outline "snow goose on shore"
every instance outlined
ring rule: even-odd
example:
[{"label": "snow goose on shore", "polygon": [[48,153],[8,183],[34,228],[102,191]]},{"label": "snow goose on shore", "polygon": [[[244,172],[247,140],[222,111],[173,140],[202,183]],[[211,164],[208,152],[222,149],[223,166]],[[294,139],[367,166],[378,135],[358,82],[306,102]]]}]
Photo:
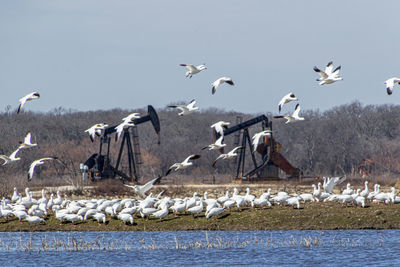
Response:
[{"label": "snow goose on shore", "polygon": [[25,218],[26,221],[31,224],[44,223],[45,223],[45,220],[44,219],[34,215],[34,216],[27,215]]},{"label": "snow goose on shore", "polygon": [[225,208],[223,207],[214,207],[210,209],[205,215],[206,215],[206,219],[208,219],[212,217],[213,216],[217,216],[223,212],[224,212]]},{"label": "snow goose on shore", "polygon": [[395,197],[395,191],[396,191],[394,187],[391,187],[391,191],[390,193],[386,193],[382,192],[379,193],[374,196],[374,200],[378,202],[383,202],[387,204],[394,201]]},{"label": "snow goose on shore", "polygon": [[190,78],[194,75],[197,74],[203,70],[207,69],[208,68],[204,64],[196,66],[189,64],[180,64],[180,66],[183,66],[187,68],[188,70],[185,74],[185,76]]},{"label": "snow goose on shore", "polygon": [[364,185],[365,183],[365,188],[362,192],[361,190],[360,196],[365,197],[367,197],[369,193],[368,185],[368,181],[365,181]]},{"label": "snow goose on shore", "polygon": [[23,97],[19,100],[20,103],[18,107],[17,113],[21,113],[19,112],[23,109],[22,108],[27,101],[29,101],[40,98],[40,96],[38,92],[33,92]]},{"label": "snow goose on shore", "polygon": [[300,204],[299,199],[301,199],[297,196],[291,196],[293,197],[289,197],[286,201],[286,204],[290,206],[293,206],[295,209],[297,206],[297,209],[300,209]]},{"label": "snow goose on shore", "polygon": [[134,223],[134,219],[131,214],[125,213],[120,213],[120,215],[119,213],[117,217],[120,221],[121,219],[126,225],[129,222],[132,226]]},{"label": "snow goose on shore", "polygon": [[160,210],[157,211],[151,214],[151,216],[156,217],[154,218],[159,218],[161,222],[163,218],[167,216],[169,212],[168,209],[168,204],[164,202],[160,206]]},{"label": "snow goose on shore", "polygon": [[348,183],[345,190],[343,190],[342,195],[350,195],[354,194],[355,191],[352,189],[350,183]]},{"label": "snow goose on shore", "polygon": [[196,218],[200,212],[202,212],[204,207],[203,202],[203,198],[200,198],[199,205],[194,206],[188,209],[187,208],[187,212],[191,213],[193,216],[194,218],[196,214]]},{"label": "snow goose on shore", "polygon": [[20,194],[19,195],[18,190],[15,186],[14,189],[14,191],[12,196],[11,198],[11,202],[15,203],[19,198]]}]

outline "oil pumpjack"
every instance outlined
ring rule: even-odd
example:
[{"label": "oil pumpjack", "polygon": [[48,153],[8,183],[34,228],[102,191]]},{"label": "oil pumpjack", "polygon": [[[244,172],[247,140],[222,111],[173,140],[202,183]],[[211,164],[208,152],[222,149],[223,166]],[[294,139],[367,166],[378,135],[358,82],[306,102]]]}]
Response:
[{"label": "oil pumpjack", "polygon": [[[279,178],[279,169],[283,170],[290,178],[300,178],[301,172],[300,170],[292,166],[280,153],[282,147],[280,143],[276,142],[273,136],[272,129],[272,123],[265,115],[261,115],[243,122],[240,116],[237,117],[236,125],[228,128],[224,129],[224,137],[235,133],[234,142],[234,146],[241,146],[244,148],[239,150],[236,162],[236,170],[235,177],[237,182],[246,181],[253,181]],[[261,123],[262,130],[270,130],[272,134],[264,137],[264,142],[259,143],[256,149],[254,149],[249,132],[249,127]],[[247,147],[251,151],[249,151],[253,165],[252,170],[245,170],[246,166],[245,164]],[[220,136],[214,129],[213,132],[214,138],[218,139]],[[257,162],[256,152],[261,156],[261,162]]]},{"label": "oil pumpjack", "polygon": [[[157,114],[154,108],[150,105],[148,105],[148,114],[139,118],[133,120],[135,126],[129,128],[124,130],[115,166],[112,165],[112,161],[110,155],[111,134],[116,132],[115,127],[118,125],[111,126],[105,129],[102,136],[100,138],[100,143],[99,152],[92,155],[87,159],[83,165],[83,167],[90,175],[92,181],[99,180],[105,178],[120,178],[123,182],[127,181],[137,183],[140,178],[139,165],[142,164],[137,127],[146,122],[151,122],[158,137],[158,144],[160,144],[160,122]],[[126,145],[127,160],[128,162],[128,173],[125,173],[119,169],[121,162],[123,151]],[[105,154],[103,154],[103,146],[105,146]]]}]

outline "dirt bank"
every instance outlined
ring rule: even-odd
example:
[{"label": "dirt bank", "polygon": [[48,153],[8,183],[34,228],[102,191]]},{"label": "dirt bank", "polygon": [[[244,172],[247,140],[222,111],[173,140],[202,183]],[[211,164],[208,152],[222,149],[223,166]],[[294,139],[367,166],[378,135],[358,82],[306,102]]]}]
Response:
[{"label": "dirt bank", "polygon": [[400,229],[400,210],[398,205],[369,204],[367,208],[351,207],[343,207],[337,203],[308,203],[299,210],[288,207],[283,207],[275,206],[263,210],[259,209],[245,208],[240,212],[235,209],[225,212],[216,218],[206,219],[203,212],[199,217],[195,218],[191,215],[182,214],[177,216],[170,214],[162,221],[153,218],[149,220],[136,217],[134,225],[124,225],[121,221],[108,218],[106,225],[98,225],[97,222],[91,221],[81,222],[74,226],[69,223],[62,224],[51,215],[46,220],[46,224],[31,225],[27,222],[19,223],[16,219],[6,222],[4,218],[0,218],[0,231],[6,232],[17,231],[165,231],[188,230],[306,230],[317,229],[315,230],[330,229]]}]

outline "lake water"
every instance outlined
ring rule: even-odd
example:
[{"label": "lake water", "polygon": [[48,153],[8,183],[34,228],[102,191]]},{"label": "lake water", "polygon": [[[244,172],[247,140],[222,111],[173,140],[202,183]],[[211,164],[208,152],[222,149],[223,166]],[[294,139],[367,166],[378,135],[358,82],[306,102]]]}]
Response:
[{"label": "lake water", "polygon": [[122,265],[157,266],[228,266],[246,265],[259,266],[263,265],[276,266],[383,266],[400,266],[400,230],[351,230],[341,231],[211,231],[145,232],[70,232],[0,233],[0,266],[95,266],[118,266]]}]

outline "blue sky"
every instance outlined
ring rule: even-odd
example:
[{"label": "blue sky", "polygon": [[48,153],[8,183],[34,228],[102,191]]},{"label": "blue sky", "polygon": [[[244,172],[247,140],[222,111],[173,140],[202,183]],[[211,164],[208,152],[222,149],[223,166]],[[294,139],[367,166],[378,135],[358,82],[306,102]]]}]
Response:
[{"label": "blue sky", "polygon": [[[0,99],[0,110],[4,110],[7,105],[17,108],[19,98],[33,91],[41,93],[41,99],[27,104],[25,109],[45,112],[60,106],[84,111],[89,110],[120,108],[136,109],[151,104],[157,108],[164,107],[172,102],[196,100],[200,108],[215,107],[229,111],[233,110],[248,113],[277,112],[277,105],[283,95],[293,91],[298,96],[302,109],[317,109],[321,111],[357,100],[364,104],[396,104],[400,98],[400,88],[395,88],[392,96],[387,95],[383,81],[394,76],[400,76],[397,57],[400,41],[398,12],[400,1],[208,1],[131,1],[127,0],[111,1],[98,0],[40,1],[20,1],[6,0],[0,2],[0,86],[3,93]],[[313,70],[314,65],[324,68],[330,60],[342,67],[341,75],[345,80],[329,85],[319,86],[315,79],[319,77]],[[196,64],[206,64],[208,69],[190,79],[185,77],[186,69],[179,63]],[[215,95],[211,95],[211,83],[222,75],[233,78],[236,86],[222,85]],[[291,112],[292,106],[285,107],[285,112]]]}]

